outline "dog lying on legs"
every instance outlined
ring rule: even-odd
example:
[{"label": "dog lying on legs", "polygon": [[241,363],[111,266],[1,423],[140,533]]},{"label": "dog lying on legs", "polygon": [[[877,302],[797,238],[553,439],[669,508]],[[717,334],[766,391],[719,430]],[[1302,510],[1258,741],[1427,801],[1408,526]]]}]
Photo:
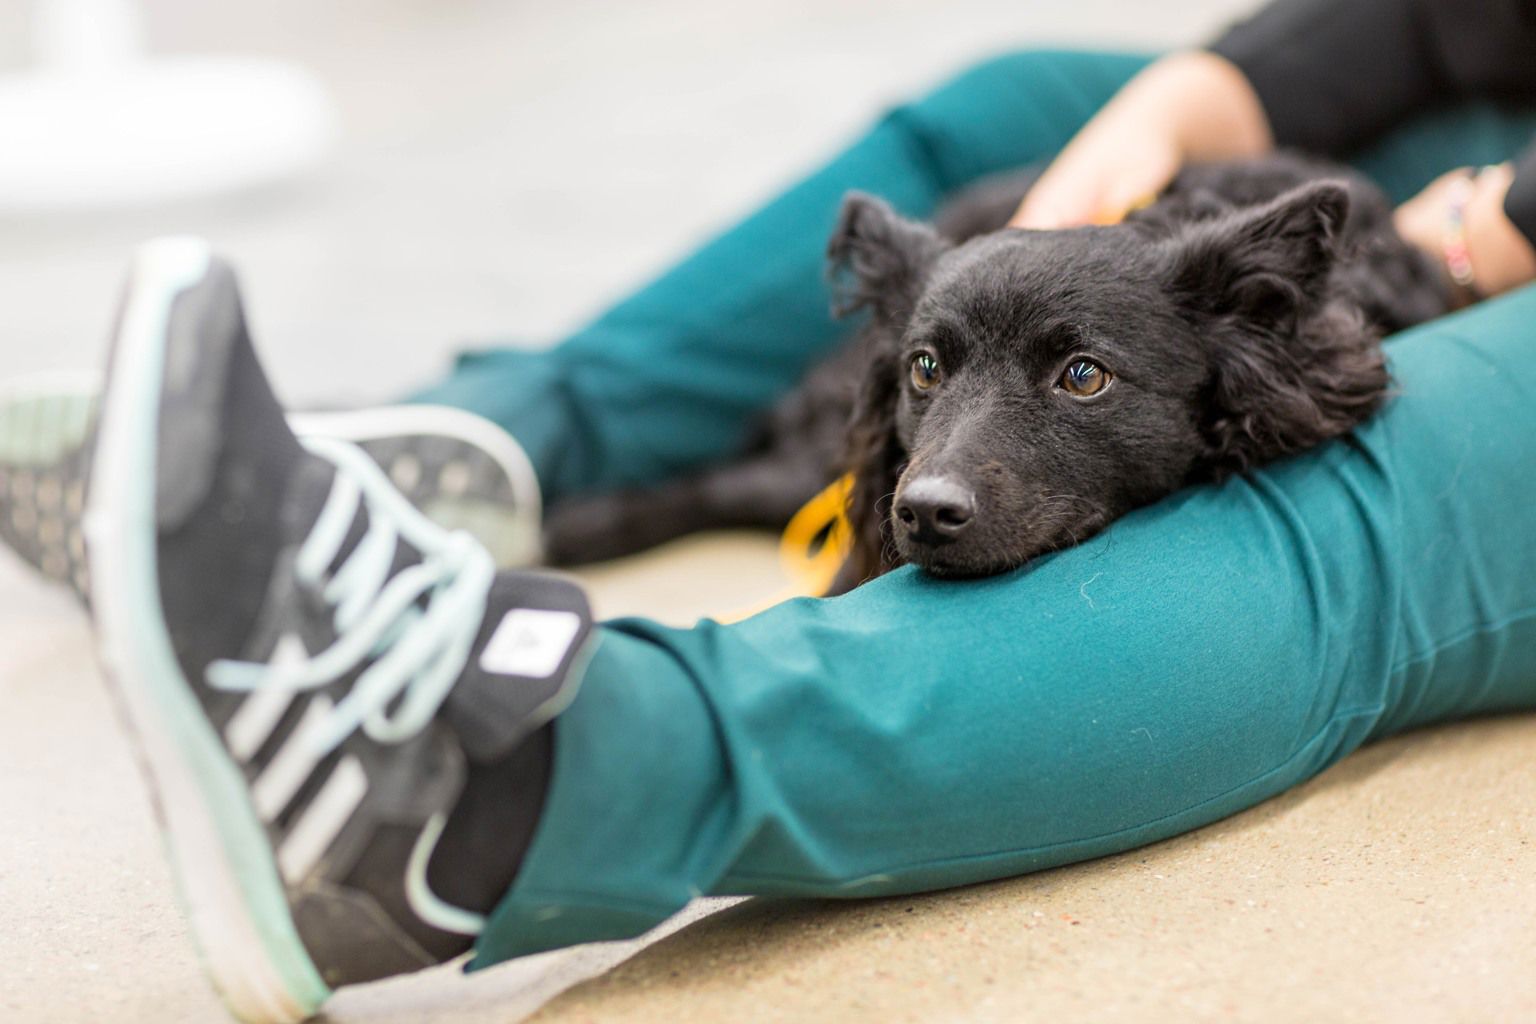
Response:
[{"label": "dog lying on legs", "polygon": [[656,487],[581,499],[552,509],[546,540],[551,559],[614,557],[699,529],[726,526],[781,527],[804,501],[843,471],[855,474],[849,509],[855,545],[834,590],[844,590],[908,561],[944,576],[976,576],[1013,568],[1040,554],[1082,541],[1125,513],[1191,483],[1216,479],[1344,435],[1379,407],[1389,390],[1379,337],[1446,312],[1451,294],[1436,263],[1396,236],[1387,199],[1369,182],[1336,166],[1281,154],[1261,161],[1189,167],[1154,204],[1114,225],[1047,232],[1000,230],[1033,178],[1017,176],[985,182],[962,194],[929,225],[903,219],[877,198],[848,196],[828,248],[843,313],[868,311],[867,325],[770,413],[748,450],[734,460]]}]

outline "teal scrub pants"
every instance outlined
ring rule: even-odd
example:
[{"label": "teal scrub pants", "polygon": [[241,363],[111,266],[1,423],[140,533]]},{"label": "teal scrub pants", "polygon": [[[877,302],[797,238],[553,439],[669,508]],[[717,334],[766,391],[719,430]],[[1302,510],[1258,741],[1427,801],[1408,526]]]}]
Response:
[{"label": "teal scrub pants", "polygon": [[[1373,738],[1448,718],[1536,707],[1536,288],[1528,288],[1398,336],[1388,344],[1397,397],[1353,436],[1218,485],[1192,488],[1125,518],[1089,542],[984,581],[946,582],[901,569],[841,598],[792,600],[739,624],[673,629],[635,618],[605,624],[577,699],[556,722],[555,766],[544,815],[518,877],[480,937],[475,966],[562,945],[637,935],[703,893],[870,897],[978,882],[1115,853],[1203,826],[1287,790]],[[527,447],[552,496],[658,479],[730,452],[752,419],[846,332],[828,317],[821,254],[843,192],[856,188],[883,195],[909,215],[926,216],[947,194],[984,174],[1049,158],[1144,62],[1144,57],[1035,51],[995,58],[886,116],[841,155],[560,345],[543,352],[495,352],[466,357],[449,380],[422,398],[465,406],[497,420]],[[1485,107],[1433,113],[1360,152],[1355,162],[1400,200],[1449,167],[1504,160],[1530,139],[1536,120]]]}]

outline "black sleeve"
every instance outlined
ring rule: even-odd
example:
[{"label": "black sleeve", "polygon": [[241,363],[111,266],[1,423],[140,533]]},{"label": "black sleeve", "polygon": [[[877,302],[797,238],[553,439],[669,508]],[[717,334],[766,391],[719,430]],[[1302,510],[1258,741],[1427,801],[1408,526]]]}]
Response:
[{"label": "black sleeve", "polygon": [[[1276,0],[1250,19],[1229,29],[1209,49],[1235,64],[1255,87],[1278,143],[1340,156],[1414,113],[1439,105],[1475,97],[1536,104],[1536,0]],[[1528,238],[1536,239],[1536,150],[1533,146],[1521,158],[1505,207],[1510,217]]]},{"label": "black sleeve", "polygon": [[1515,162],[1515,176],[1505,199],[1505,213],[1514,224],[1536,247],[1536,142],[1532,143]]}]

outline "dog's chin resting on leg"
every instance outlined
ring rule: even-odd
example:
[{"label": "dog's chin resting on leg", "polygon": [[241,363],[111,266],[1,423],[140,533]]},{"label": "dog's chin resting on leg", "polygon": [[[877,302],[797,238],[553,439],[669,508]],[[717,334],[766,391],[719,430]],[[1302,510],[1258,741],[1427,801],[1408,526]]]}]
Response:
[{"label": "dog's chin resting on leg", "polygon": [[1379,342],[1382,334],[1444,311],[1447,291],[1429,262],[1391,233],[1389,208],[1374,188],[1356,179],[1316,179],[1302,161],[1282,158],[1273,164],[1215,166],[1188,171],[1160,202],[1117,225],[1057,231],[1000,230],[954,246],[929,226],[904,220],[877,198],[849,196],[829,250],[846,283],[844,310],[868,309],[871,356],[850,426],[854,552],[840,580],[842,589],[907,562],[940,576],[977,576],[1013,568],[1042,553],[1079,543],[1122,515],[1193,482],[1216,480],[1345,434],[1383,404],[1390,384]]},{"label": "dog's chin resting on leg", "polygon": [[1282,153],[1259,161],[1195,166],[1182,172],[1158,201],[1117,225],[1054,231],[1000,230],[1033,178],[1029,171],[1002,176],[965,191],[929,225],[904,219],[876,197],[848,195],[827,250],[842,313],[865,315],[864,328],[773,410],[742,456],[656,487],[577,500],[552,509],[545,541],[556,563],[627,553],[689,530],[717,526],[779,526],[820,486],[843,471],[855,474],[849,508],[854,548],[833,590],[842,591],[908,562],[945,578],[994,574],[1089,537],[1122,515],[1191,483],[1216,480],[1345,434],[1382,405],[1390,388],[1379,337],[1447,311],[1450,289],[1434,262],[1395,235],[1389,203],[1372,184],[1340,167]]}]

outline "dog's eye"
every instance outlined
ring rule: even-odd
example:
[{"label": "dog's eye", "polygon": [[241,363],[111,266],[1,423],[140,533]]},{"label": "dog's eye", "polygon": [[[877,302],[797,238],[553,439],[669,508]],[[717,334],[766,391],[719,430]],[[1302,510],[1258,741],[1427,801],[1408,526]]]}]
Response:
[{"label": "dog's eye", "polygon": [[937,361],[931,353],[922,352],[913,356],[910,365],[911,380],[913,385],[917,390],[924,391],[930,390],[940,382],[942,375]]},{"label": "dog's eye", "polygon": [[1075,397],[1089,397],[1103,391],[1112,378],[1110,372],[1091,360],[1080,359],[1068,366],[1058,383],[1060,387]]}]

